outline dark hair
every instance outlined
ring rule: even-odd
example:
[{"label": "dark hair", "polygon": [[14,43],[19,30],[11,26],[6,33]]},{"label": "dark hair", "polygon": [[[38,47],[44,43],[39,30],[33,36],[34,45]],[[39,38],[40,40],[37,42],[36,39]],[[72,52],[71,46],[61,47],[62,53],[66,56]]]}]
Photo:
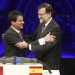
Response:
[{"label": "dark hair", "polygon": [[23,14],[21,12],[14,10],[10,12],[9,12],[8,16],[8,20],[11,25],[11,21],[15,21],[14,22],[16,21],[18,16],[20,15],[23,16]]},{"label": "dark hair", "polygon": [[45,8],[46,13],[47,13],[51,12],[51,16],[53,16],[53,10],[52,6],[48,3],[42,3],[42,4],[38,6],[38,10],[42,8]]}]

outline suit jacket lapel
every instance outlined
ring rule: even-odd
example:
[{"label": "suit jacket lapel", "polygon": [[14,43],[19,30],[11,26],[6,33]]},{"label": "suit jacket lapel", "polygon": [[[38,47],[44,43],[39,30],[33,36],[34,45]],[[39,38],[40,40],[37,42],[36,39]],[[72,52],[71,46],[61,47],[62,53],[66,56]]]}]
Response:
[{"label": "suit jacket lapel", "polygon": [[53,18],[49,24],[48,24],[43,33],[41,33],[42,25],[38,28],[40,28],[39,33],[40,37],[39,35],[39,38],[46,36],[49,32],[53,22]]},{"label": "suit jacket lapel", "polygon": [[42,28],[42,24],[39,24],[38,32],[37,39],[41,38],[40,37],[41,30]]},{"label": "suit jacket lapel", "polygon": [[11,30],[15,35],[16,36],[20,38],[20,36],[15,30],[10,27],[9,30]]}]

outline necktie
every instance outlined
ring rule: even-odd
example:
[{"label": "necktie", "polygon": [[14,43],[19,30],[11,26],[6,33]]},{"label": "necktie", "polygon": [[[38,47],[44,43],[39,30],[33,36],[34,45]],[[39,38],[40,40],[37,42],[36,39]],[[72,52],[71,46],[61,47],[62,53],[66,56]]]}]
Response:
[{"label": "necktie", "polygon": [[42,29],[41,32],[42,34],[45,29],[45,25],[42,25]]},{"label": "necktie", "polygon": [[21,33],[22,32],[19,32],[20,38],[23,39]]}]

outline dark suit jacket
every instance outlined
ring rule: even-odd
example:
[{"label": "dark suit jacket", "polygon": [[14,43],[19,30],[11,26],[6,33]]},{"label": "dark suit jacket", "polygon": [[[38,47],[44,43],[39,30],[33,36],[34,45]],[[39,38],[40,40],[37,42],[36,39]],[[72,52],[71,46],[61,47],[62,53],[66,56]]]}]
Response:
[{"label": "dark suit jacket", "polygon": [[[42,34],[41,33],[42,25],[40,24],[37,31],[37,40],[33,42],[30,42],[32,46],[31,47],[31,51],[38,53],[37,54],[37,58],[47,64],[50,68],[51,69],[55,70],[53,69],[59,69],[60,64],[59,63],[60,57],[61,43],[61,30],[58,24],[52,19],[51,21],[46,28]],[[51,34],[56,36],[56,38],[55,42],[45,42],[47,43],[43,45],[39,45],[38,40],[38,39],[46,36],[49,32],[50,30]]]},{"label": "dark suit jacket", "polygon": [[[16,47],[15,44],[19,42],[24,41],[22,40],[21,39],[19,35],[15,30],[10,27],[9,28],[6,32],[4,38],[4,51],[5,49],[4,53],[5,51],[4,55],[7,57],[16,56],[24,56],[24,48],[23,50]],[[22,37],[24,37],[23,34],[22,32]]]}]

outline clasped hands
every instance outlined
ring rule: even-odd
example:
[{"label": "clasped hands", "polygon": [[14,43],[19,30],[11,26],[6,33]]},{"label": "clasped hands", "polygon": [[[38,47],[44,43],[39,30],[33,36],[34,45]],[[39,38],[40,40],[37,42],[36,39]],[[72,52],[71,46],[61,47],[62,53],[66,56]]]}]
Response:
[{"label": "clasped hands", "polygon": [[[44,38],[45,42],[54,42],[56,38],[54,35],[50,35],[50,31]],[[21,42],[18,42],[18,43],[14,45],[21,49],[26,48],[28,47],[28,43],[25,41]]]}]

